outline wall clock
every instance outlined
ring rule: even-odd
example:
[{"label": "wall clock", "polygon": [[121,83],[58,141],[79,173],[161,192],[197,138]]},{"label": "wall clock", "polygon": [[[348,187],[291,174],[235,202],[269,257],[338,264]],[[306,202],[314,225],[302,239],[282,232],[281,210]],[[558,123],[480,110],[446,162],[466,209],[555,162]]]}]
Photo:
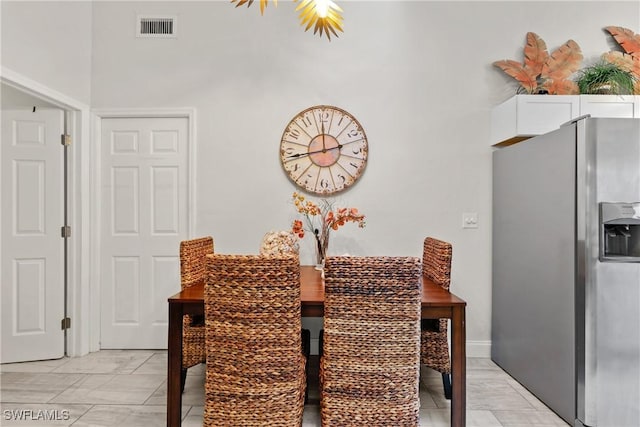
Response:
[{"label": "wall clock", "polygon": [[354,184],[362,174],[367,163],[368,143],[364,130],[358,121],[349,113],[342,109],[332,106],[320,105],[305,109],[292,118],[283,133],[280,146],[280,154],[282,166],[289,177],[296,185],[308,192],[320,195],[328,195],[342,191]]}]

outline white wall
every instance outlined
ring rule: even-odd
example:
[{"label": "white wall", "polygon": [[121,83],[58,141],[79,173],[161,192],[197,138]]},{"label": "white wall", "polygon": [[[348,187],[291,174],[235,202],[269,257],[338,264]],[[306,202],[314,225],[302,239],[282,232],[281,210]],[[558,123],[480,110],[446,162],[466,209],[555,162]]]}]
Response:
[{"label": "white wall", "polygon": [[[552,51],[571,38],[581,46],[588,62],[616,45],[602,29],[610,24],[640,31],[640,2],[634,1],[517,2],[344,1],[345,33],[330,43],[299,28],[293,4],[281,0],[276,9],[271,4],[261,18],[258,5],[237,9],[226,1],[96,2],[92,3],[92,35],[91,104],[92,108],[193,107],[197,109],[197,235],[213,234],[218,252],[256,252],[262,235],[268,230],[287,228],[295,215],[289,200],[294,187],[281,169],[278,153],[279,141],[286,124],[299,111],[316,104],[333,104],[354,114],[365,128],[370,144],[369,165],[360,181],[337,199],[360,208],[368,217],[364,231],[348,225],[332,236],[330,253],[421,255],[423,237],[430,235],[451,241],[454,245],[452,290],[468,301],[467,336],[471,343],[468,353],[488,355],[491,303],[491,154],[489,143],[490,108],[514,94],[515,83],[490,64],[497,59],[521,59],[527,30],[539,33]],[[86,78],[77,77],[77,85],[59,70],[48,76],[17,54],[22,47],[42,54],[39,42],[18,28],[33,18],[17,6],[6,7],[3,1],[2,53],[9,52],[13,65],[82,100],[87,96]],[[178,14],[179,35],[174,39],[142,39],[134,37],[135,14],[164,14]],[[479,212],[479,229],[462,230],[462,212]],[[76,37],[77,27],[63,24],[52,35],[58,41]],[[39,21],[60,6],[38,5]],[[310,245],[303,247],[303,261],[311,264],[312,250]],[[7,42],[5,25],[21,38]],[[7,9],[19,21],[7,24]],[[69,19],[79,18],[75,10]]]},{"label": "white wall", "polygon": [[34,107],[47,108],[53,108],[57,107],[48,102],[14,88],[5,84],[0,84],[0,106],[2,110],[9,109],[30,109]]},{"label": "white wall", "polygon": [[92,3],[87,1],[64,2],[52,1],[35,2],[31,1],[8,1],[4,0],[0,2],[1,18],[1,42],[0,60],[2,65],[38,83],[85,104],[90,105],[91,71],[91,13]]},{"label": "white wall", "polygon": [[[225,2],[95,3],[94,8],[94,54],[91,104],[98,108],[131,107],[194,107],[198,110],[197,233],[214,235],[218,252],[255,252],[265,230],[286,228],[294,215],[289,199],[293,188],[281,168],[278,155],[279,140],[288,121],[300,110],[316,104],[333,104],[352,112],[362,124],[370,141],[370,159],[362,180],[338,199],[358,207],[368,216],[366,230],[348,226],[333,235],[330,253],[420,255],[422,241],[427,234],[451,241],[454,245],[452,290],[468,301],[468,340],[486,343],[490,340],[491,269],[491,152],[489,141],[490,109],[514,93],[513,82],[490,64],[496,59],[521,59],[527,30],[539,33],[552,51],[572,37],[582,48],[588,61],[614,46],[601,28],[613,24],[640,31],[640,7],[638,2],[397,2],[344,2],[345,33],[330,43],[300,29],[291,3],[280,2],[277,9],[269,7],[261,18],[257,7],[237,9]],[[179,38],[164,40],[135,39],[133,23],[136,12],[178,14]],[[479,212],[479,229],[462,230],[461,213]],[[312,249],[308,245],[301,254],[310,264]]]}]

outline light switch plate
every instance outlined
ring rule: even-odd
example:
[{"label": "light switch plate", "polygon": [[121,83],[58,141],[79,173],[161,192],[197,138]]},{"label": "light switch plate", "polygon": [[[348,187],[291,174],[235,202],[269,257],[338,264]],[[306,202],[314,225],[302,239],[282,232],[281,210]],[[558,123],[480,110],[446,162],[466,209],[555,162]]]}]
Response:
[{"label": "light switch plate", "polygon": [[463,213],[462,216],[462,228],[478,228],[478,215],[475,211],[470,213]]}]

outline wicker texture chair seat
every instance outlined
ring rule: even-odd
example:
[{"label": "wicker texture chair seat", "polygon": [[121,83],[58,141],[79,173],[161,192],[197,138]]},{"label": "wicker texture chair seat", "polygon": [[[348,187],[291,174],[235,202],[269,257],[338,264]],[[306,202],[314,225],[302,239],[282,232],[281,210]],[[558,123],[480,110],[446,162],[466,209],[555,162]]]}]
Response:
[{"label": "wicker texture chair seat", "polygon": [[328,257],[326,265],[323,352],[320,363],[321,413],[322,426],[418,426],[419,405],[420,285],[420,262],[418,258],[398,257]]},{"label": "wicker texture chair seat", "polygon": [[[445,397],[451,400],[451,384],[450,380],[451,368],[448,338],[448,319],[422,320],[421,335],[421,363],[432,369],[442,373]],[[423,250],[423,274],[448,292],[450,285],[452,250],[452,245],[447,242],[430,237],[424,239]]]},{"label": "wicker texture chair seat", "polygon": [[204,426],[301,426],[306,384],[305,367],[306,359],[302,352],[301,335],[300,269],[298,256],[208,255],[208,274],[205,290],[206,346],[207,357],[205,391]]},{"label": "wicker texture chair seat", "polygon": [[[184,290],[203,280],[206,274],[206,255],[214,253],[214,242],[211,236],[182,241],[180,244],[181,289]],[[204,318],[185,315],[183,319],[183,325],[182,380],[181,387],[184,389],[187,369],[198,364],[205,362],[205,333]]]}]

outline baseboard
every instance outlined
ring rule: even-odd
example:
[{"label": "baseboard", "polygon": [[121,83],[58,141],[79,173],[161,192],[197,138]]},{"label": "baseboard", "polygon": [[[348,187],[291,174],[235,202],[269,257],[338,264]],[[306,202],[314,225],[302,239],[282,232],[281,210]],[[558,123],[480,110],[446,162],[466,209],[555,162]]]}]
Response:
[{"label": "baseboard", "polygon": [[[468,340],[466,343],[466,354],[468,358],[490,358],[491,354],[491,341],[489,340],[486,341],[482,340]],[[319,355],[319,340],[316,338],[311,338],[311,355]]]}]

